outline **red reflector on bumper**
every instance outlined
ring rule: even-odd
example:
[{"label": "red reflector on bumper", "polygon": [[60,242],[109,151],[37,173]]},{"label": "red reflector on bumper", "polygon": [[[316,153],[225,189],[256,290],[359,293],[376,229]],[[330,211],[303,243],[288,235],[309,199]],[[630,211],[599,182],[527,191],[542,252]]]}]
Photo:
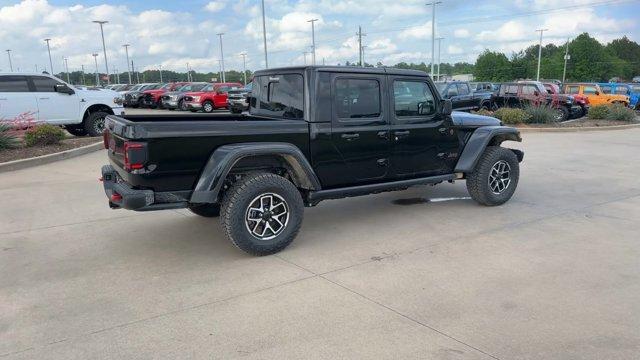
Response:
[{"label": "red reflector on bumper", "polygon": [[118,202],[122,200],[122,196],[119,194],[114,192],[111,196],[111,201],[114,202]]}]

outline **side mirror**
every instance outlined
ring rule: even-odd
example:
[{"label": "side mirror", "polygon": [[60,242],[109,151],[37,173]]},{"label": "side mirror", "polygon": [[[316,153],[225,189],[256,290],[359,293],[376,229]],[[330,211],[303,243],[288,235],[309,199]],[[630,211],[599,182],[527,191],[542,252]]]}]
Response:
[{"label": "side mirror", "polygon": [[65,84],[57,84],[54,86],[54,90],[59,93],[63,93],[66,94],[71,95],[75,93],[76,92]]},{"label": "side mirror", "polygon": [[446,99],[441,101],[441,113],[444,115],[451,115],[452,111],[452,104],[451,100]]}]

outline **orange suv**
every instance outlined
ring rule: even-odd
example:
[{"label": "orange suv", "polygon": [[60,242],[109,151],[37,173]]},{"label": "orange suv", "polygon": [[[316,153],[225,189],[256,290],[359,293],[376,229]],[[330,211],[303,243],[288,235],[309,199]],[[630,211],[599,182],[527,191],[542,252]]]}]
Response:
[{"label": "orange suv", "polygon": [[621,104],[627,107],[630,101],[630,97],[623,95],[611,94],[607,94],[602,91],[598,84],[594,83],[569,83],[563,85],[563,93],[573,95],[583,95],[587,97],[591,106],[606,104]]}]

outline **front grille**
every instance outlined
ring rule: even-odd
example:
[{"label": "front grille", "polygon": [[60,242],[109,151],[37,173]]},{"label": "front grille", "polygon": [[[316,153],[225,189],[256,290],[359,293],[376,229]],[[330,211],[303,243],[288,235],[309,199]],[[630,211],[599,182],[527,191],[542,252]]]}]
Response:
[{"label": "front grille", "polygon": [[184,99],[186,101],[192,101],[193,99],[193,97],[189,96],[185,96]]}]

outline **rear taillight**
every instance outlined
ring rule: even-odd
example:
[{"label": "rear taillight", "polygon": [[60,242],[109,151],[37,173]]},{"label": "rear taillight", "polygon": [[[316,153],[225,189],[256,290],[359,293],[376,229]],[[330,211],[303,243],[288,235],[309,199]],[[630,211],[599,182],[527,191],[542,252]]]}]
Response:
[{"label": "rear taillight", "polygon": [[137,142],[130,142],[128,141],[124,143],[124,167],[126,171],[137,170],[144,168],[144,164],[146,160],[146,144]]},{"label": "rear taillight", "polygon": [[107,128],[106,127],[103,131],[103,144],[105,149],[109,149],[109,133]]}]

